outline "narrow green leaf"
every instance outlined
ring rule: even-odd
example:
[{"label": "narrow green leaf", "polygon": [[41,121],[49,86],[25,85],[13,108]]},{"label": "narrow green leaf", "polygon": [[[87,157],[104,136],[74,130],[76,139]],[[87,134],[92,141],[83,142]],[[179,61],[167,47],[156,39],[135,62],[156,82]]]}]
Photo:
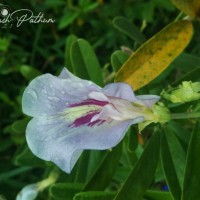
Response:
[{"label": "narrow green leaf", "polygon": [[68,9],[65,13],[66,13],[60,20],[58,27],[60,29],[66,28],[66,27],[75,21],[78,17],[80,13],[76,10],[72,10]]},{"label": "narrow green leaf", "polygon": [[159,132],[155,132],[152,136],[145,149],[143,153],[133,169],[132,170],[127,179],[121,188],[114,200],[142,200],[145,193],[147,189],[152,181],[154,177],[154,175],[158,162],[159,157],[160,141],[160,134]]},{"label": "narrow green leaf", "polygon": [[11,127],[14,132],[17,133],[25,133],[25,132],[27,125],[28,121],[30,121],[30,119],[29,118],[25,118],[14,122]]},{"label": "narrow green leaf", "polygon": [[170,151],[168,142],[166,136],[167,133],[162,133],[161,136],[161,162],[164,174],[166,178],[166,180],[170,189],[170,191],[174,199],[175,200],[180,200],[181,194],[181,189],[178,178],[175,167],[173,161],[172,156]]},{"label": "narrow green leaf", "polygon": [[30,81],[34,78],[42,74],[39,70],[30,66],[26,65],[22,65],[21,67],[20,65],[20,72],[24,78],[25,78],[29,81]]},{"label": "narrow green leaf", "polygon": [[186,158],[186,154],[183,148],[180,143],[175,134],[168,129],[165,129],[165,134],[169,148],[169,152],[170,152],[174,167],[174,168],[176,172],[179,184],[182,190],[183,186],[183,179],[185,166]]},{"label": "narrow green leaf", "polygon": [[92,80],[92,81],[101,86],[103,86],[103,80],[102,76],[101,69],[99,62],[93,49],[89,43],[86,40],[82,39],[78,39],[77,41],[73,43],[71,50],[71,60],[74,72],[75,72],[75,74],[81,78],[88,79]]},{"label": "narrow green leaf", "polygon": [[[85,183],[90,178],[97,166],[99,162],[105,155],[105,151],[100,151],[96,150],[96,151],[85,150],[82,154],[81,157],[78,162],[76,173],[75,181],[78,182],[83,182]],[[83,172],[84,170],[84,174]]]},{"label": "narrow green leaf", "polygon": [[168,192],[164,192],[153,190],[147,190],[147,191],[144,197],[145,197],[149,200],[173,200],[173,199],[170,193]]},{"label": "narrow green leaf", "polygon": [[199,200],[200,196],[200,161],[199,157],[200,153],[200,122],[197,122],[192,134],[190,142],[187,156],[187,160],[184,178],[184,183],[183,187],[182,200]]},{"label": "narrow green leaf", "polygon": [[111,63],[114,70],[115,71],[117,72],[129,57],[130,56],[126,53],[120,50],[118,50],[114,52],[111,56]]},{"label": "narrow green leaf", "polygon": [[57,183],[52,185],[51,185],[49,189],[49,196],[50,196],[52,200],[72,200],[75,194],[79,192],[80,192],[82,186],[81,184],[67,183]]},{"label": "narrow green leaf", "polygon": [[183,128],[181,124],[180,124],[176,121],[171,120],[167,125],[171,131],[172,131],[176,134],[177,138],[181,141],[180,142],[184,144],[184,146],[188,146],[190,140],[190,136],[191,136],[190,132],[188,131],[184,128]]},{"label": "narrow green leaf", "polygon": [[84,192],[76,194],[74,198],[72,199],[75,200],[112,200],[114,196],[114,193],[110,192]]},{"label": "narrow green leaf", "polygon": [[28,147],[26,147],[21,151],[23,152],[21,152],[15,157],[14,162],[17,165],[23,166],[38,167],[45,167],[46,165],[45,161],[40,159],[34,155],[33,154]]},{"label": "narrow green leaf", "polygon": [[102,161],[94,173],[84,187],[82,191],[87,191],[96,190],[96,191],[100,190],[104,190],[108,185],[112,179],[113,176],[118,165],[119,160],[121,156],[122,148],[122,143],[119,144],[109,152],[107,153]]},{"label": "narrow green leaf", "polygon": [[171,85],[172,87],[175,86],[179,85],[180,84],[184,81],[191,81],[192,79],[193,83],[195,81],[200,81],[200,75],[199,77],[200,71],[200,67],[196,67],[196,68],[186,74],[185,74],[181,77],[173,82]]},{"label": "narrow green leaf", "polygon": [[172,63],[173,66],[174,64],[174,67],[182,71],[190,71],[196,68],[196,67],[200,67],[200,57],[187,53],[184,52],[180,54]]},{"label": "narrow green leaf", "polygon": [[73,43],[77,40],[77,37],[76,36],[72,34],[73,35],[69,35],[66,40],[65,47],[65,57],[64,64],[70,72],[73,72],[72,63],[71,64],[70,53]]},{"label": "narrow green leaf", "polygon": [[145,37],[141,32],[137,26],[136,26],[130,21],[124,17],[115,17],[113,21],[113,24],[115,28],[124,33],[132,39],[139,43],[140,44],[144,43],[146,39],[145,38]]},{"label": "narrow green leaf", "polygon": [[0,38],[0,51],[3,52],[7,51],[8,48],[10,44],[10,40],[7,38]]},{"label": "narrow green leaf", "polygon": [[128,166],[129,164],[132,168],[134,166],[137,161],[139,156],[138,156],[136,152],[137,152],[138,142],[138,138],[137,133],[134,129],[134,127],[131,127],[127,133],[125,139],[123,140],[124,150],[123,152],[124,156],[123,156],[126,160],[125,159],[125,164],[128,160]]}]

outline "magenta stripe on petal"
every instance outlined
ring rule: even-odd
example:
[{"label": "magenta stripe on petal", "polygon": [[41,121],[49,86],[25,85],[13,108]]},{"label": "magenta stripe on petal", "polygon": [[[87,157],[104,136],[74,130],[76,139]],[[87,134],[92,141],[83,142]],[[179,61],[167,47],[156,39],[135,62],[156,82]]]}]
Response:
[{"label": "magenta stripe on petal", "polygon": [[99,114],[99,111],[93,111],[95,112],[90,112],[84,116],[81,117],[76,119],[71,125],[68,126],[71,127],[79,127],[83,125],[93,126],[98,123],[101,123],[99,122],[103,120],[97,120],[93,122],[91,122],[91,119],[97,114]]},{"label": "magenta stripe on petal", "polygon": [[84,102],[72,104],[68,107],[71,107],[82,106],[87,105],[95,105],[103,107],[104,106],[110,102],[103,101],[99,101],[94,99],[88,99],[86,100],[82,101]]}]

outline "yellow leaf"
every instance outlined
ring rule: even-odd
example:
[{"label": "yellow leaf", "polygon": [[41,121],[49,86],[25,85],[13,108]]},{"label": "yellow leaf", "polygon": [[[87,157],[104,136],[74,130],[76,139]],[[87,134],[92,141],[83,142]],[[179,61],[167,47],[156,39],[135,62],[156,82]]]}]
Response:
[{"label": "yellow leaf", "polygon": [[173,3],[176,7],[189,16],[193,18],[199,18],[200,16],[200,0],[172,0]]},{"label": "yellow leaf", "polygon": [[135,52],[128,59],[123,65],[117,73],[115,78],[115,82],[125,82],[129,84],[136,90],[142,87],[147,84],[154,79],[164,71],[169,65],[185,48],[189,42],[193,34],[193,26],[191,21],[184,20],[180,21],[174,22],[167,26],[155,35],[144,44]]}]

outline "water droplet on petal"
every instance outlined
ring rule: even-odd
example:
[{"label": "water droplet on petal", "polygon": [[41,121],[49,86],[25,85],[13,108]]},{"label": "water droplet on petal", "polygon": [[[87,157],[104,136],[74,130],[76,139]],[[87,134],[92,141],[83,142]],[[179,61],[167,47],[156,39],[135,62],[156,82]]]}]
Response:
[{"label": "water droplet on petal", "polygon": [[50,88],[53,88],[53,86],[54,85],[50,84]]},{"label": "water droplet on petal", "polygon": [[36,92],[34,91],[36,90],[30,89],[30,91],[29,89],[27,93],[31,95],[36,101],[38,97]]},{"label": "water droplet on petal", "polygon": [[51,96],[49,96],[48,99],[55,102],[59,102],[61,100],[59,98]]},{"label": "water droplet on petal", "polygon": [[64,96],[65,92],[66,91],[61,91],[61,95],[62,93]]},{"label": "water droplet on petal", "polygon": [[47,94],[47,91],[44,89],[42,89],[42,92],[46,94]]},{"label": "water droplet on petal", "polygon": [[55,107],[49,104],[47,104],[47,106],[50,110],[51,109]]}]

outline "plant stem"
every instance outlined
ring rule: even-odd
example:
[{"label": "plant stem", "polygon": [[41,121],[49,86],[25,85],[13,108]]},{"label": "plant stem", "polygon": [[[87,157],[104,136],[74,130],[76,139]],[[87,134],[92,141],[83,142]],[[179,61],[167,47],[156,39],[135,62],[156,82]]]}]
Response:
[{"label": "plant stem", "polygon": [[194,112],[192,113],[175,113],[171,114],[171,118],[174,119],[181,119],[196,118],[200,118],[200,112]]}]

